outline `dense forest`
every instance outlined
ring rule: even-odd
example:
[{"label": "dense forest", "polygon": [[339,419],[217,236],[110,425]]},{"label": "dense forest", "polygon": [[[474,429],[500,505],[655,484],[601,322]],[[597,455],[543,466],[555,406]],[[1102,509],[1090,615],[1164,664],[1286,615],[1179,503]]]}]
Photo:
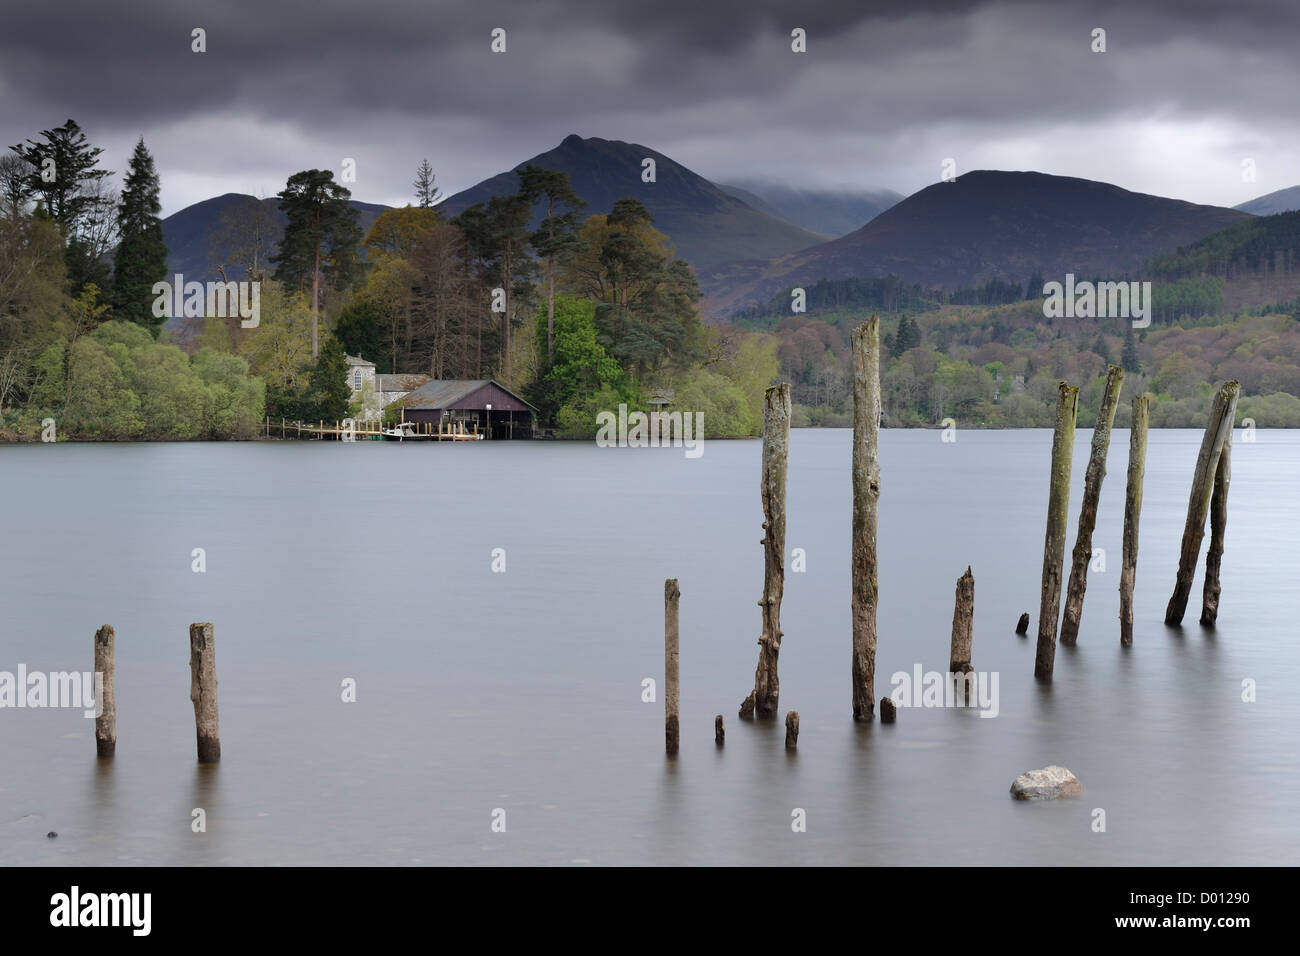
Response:
[{"label": "dense forest", "polygon": [[517,192],[472,206],[449,220],[438,213],[434,172],[426,160],[416,170],[413,205],[385,211],[363,236],[347,190],[328,171],[306,170],[292,175],[277,198],[288,225],[272,249],[265,207],[247,206],[221,223],[223,260],[213,266],[225,282],[256,284],[258,311],[255,322],[232,308],[187,307],[181,315],[161,315],[155,284],[171,282],[159,216],[159,175],[143,141],[137,145],[119,195],[99,162],[101,153],[72,120],[13,147],[0,163],[0,437],[33,440],[54,425],[58,438],[176,439],[252,437],[264,417],[337,420],[360,413],[347,384],[345,355],[361,355],[383,372],[422,373],[438,379],[496,379],[526,396],[561,434],[592,435],[597,410],[644,405],[652,389],[672,392],[675,403],[704,413],[714,437],[751,435],[759,426],[762,388],[778,375],[775,338],[701,324],[697,280],[639,201],[627,198],[590,215],[563,174],[531,166],[518,171]]},{"label": "dense forest", "polygon": [[[1044,316],[1041,275],[1028,276],[1024,288],[995,280],[981,287],[951,291],[907,286],[895,279],[822,281],[805,290],[806,313],[791,314],[791,289],[737,315],[738,325],[777,337],[781,379],[793,383],[797,424],[846,425],[852,420],[849,332],[868,311],[882,314],[882,384],[887,426],[932,426],[947,418],[978,427],[1050,427],[1057,383],[1062,379],[1081,385],[1080,423],[1094,417],[1107,363],[1121,363],[1126,371],[1125,394],[1153,393],[1152,424],[1158,427],[1200,427],[1204,422],[1216,382],[1237,378],[1242,386],[1241,416],[1263,427],[1300,427],[1300,212],[1238,224],[1169,256],[1156,258],[1135,279],[1152,280],[1152,326],[1134,330],[1127,321],[1108,318],[1051,319]],[[1127,408],[1120,408],[1119,422],[1126,422]]]},{"label": "dense forest", "polygon": [[[563,173],[526,165],[516,172],[516,192],[476,204],[447,219],[438,211],[434,171],[426,159],[415,171],[412,205],[383,212],[363,234],[348,190],[323,169],[291,175],[276,200],[288,223],[276,244],[264,204],[237,206],[220,225],[222,261],[212,263],[234,303],[239,283],[257,287],[254,320],[208,293],[177,312],[157,286],[171,282],[159,214],[159,173],[143,140],[136,145],[119,190],[78,124],[71,120],[10,148],[0,160],[0,439],[209,439],[254,437],[264,417],[331,421],[360,414],[347,383],[346,355],[364,356],[382,372],[426,374],[436,379],[496,379],[537,405],[543,426],[573,438],[594,434],[596,413],[669,392],[674,407],[703,413],[710,437],[753,435],[759,428],[763,387],[779,379],[792,382],[799,425],[844,425],[851,419],[848,333],[866,314],[879,313],[885,333],[882,378],[887,426],[926,426],[949,419],[989,427],[1048,426],[1058,380],[1082,384],[1080,422],[1094,414],[1107,362],[1121,362],[1130,374],[1125,390],[1154,393],[1153,426],[1202,425],[1214,381],[1236,377],[1244,386],[1240,414],[1266,426],[1300,427],[1300,213],[1244,222],[1148,265],[1144,277],[1154,280],[1153,326],[1136,331],[1123,319],[1045,319],[1041,276],[953,291],[926,289],[894,279],[822,281],[804,290],[800,312],[792,311],[792,289],[721,324],[704,324],[696,276],[637,199],[619,199],[608,210],[588,210]],[[1247,287],[1257,302],[1242,307]]]}]

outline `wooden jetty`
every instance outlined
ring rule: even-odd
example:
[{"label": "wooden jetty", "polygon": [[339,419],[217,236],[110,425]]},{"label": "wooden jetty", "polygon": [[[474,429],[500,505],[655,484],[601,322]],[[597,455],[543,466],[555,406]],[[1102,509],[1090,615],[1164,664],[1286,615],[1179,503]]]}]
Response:
[{"label": "wooden jetty", "polygon": [[353,441],[474,441],[486,439],[485,433],[479,432],[476,423],[467,428],[464,422],[425,423],[415,422],[402,422],[392,426],[385,426],[378,420],[343,422],[292,422],[282,419],[277,427],[268,417],[264,425],[264,438],[277,437],[284,439]]}]

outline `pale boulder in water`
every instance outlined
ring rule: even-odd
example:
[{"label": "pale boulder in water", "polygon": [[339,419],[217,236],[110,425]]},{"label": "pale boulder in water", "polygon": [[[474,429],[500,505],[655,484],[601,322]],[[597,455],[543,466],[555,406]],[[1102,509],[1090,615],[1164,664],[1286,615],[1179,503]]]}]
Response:
[{"label": "pale boulder in water", "polygon": [[1064,767],[1053,765],[1048,767],[1023,773],[1015,779],[1010,789],[1013,796],[1021,800],[1047,800],[1080,795],[1083,790],[1081,783],[1073,773]]}]

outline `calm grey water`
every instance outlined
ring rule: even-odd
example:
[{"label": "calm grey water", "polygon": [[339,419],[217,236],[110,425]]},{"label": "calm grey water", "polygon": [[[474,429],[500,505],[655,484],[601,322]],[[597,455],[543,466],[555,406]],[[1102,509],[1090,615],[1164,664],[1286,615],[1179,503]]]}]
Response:
[{"label": "calm grey water", "polygon": [[[948,445],[936,430],[883,432],[877,697],[888,694],[893,672],[946,669],[955,580],[970,564],[976,579],[974,667],[999,673],[999,716],[958,709],[901,709],[896,726],[853,724],[849,693],[850,432],[795,431],[790,462],[788,548],[804,548],[808,570],[787,576],[780,704],[803,718],[798,753],[785,752],[781,727],[738,721],[735,710],[753,683],[762,571],[757,442],[710,442],[696,461],[676,449],[599,449],[590,444],[501,442],[451,445],[292,443],[0,447],[0,670],[90,670],[94,628],[117,627],[118,754],[111,763],[95,759],[92,723],[77,710],[0,709],[0,864],[919,864],[1292,863],[1300,846],[1300,704],[1297,700],[1300,432],[1260,431],[1254,444],[1237,437],[1219,630],[1201,630],[1199,577],[1182,631],[1163,626],[1199,432],[1151,432],[1132,648],[1119,647],[1117,593],[1128,432],[1115,432],[1094,544],[1107,552],[1107,571],[1091,574],[1078,648],[1059,648],[1051,686],[1033,680],[1034,641],[1012,634],[1020,611],[1037,612],[1050,431],[962,432]],[[196,766],[186,628],[201,619],[215,622],[224,759],[215,767]],[[663,579],[681,579],[683,748],[675,762],[663,756],[663,703],[642,703],[642,678],[662,679]],[[1007,795],[1017,773],[1056,762],[1074,770],[1086,789],[1081,799],[1022,805]],[[1071,545],[1090,431],[1077,434]],[[713,745],[714,714],[727,716],[726,749]],[[191,549],[206,549],[207,573],[191,572]],[[191,832],[192,809],[206,810],[207,832]],[[492,549],[506,549],[506,573],[492,573]],[[343,679],[357,681],[357,702],[341,702]],[[1257,702],[1242,702],[1242,679],[1257,681]],[[793,809],[806,811],[807,832],[792,832]],[[1092,832],[1093,808],[1105,809],[1106,832]],[[505,810],[506,832],[492,832],[494,809]]]}]

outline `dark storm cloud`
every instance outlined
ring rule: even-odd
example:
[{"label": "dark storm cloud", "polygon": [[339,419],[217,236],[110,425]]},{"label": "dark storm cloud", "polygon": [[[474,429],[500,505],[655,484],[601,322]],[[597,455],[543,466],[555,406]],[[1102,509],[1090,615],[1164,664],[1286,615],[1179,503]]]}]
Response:
[{"label": "dark storm cloud", "polygon": [[[1296,153],[1297,5],[1284,1],[1229,5],[1198,0],[1083,4],[910,2],[807,4],[769,2],[546,0],[516,4],[333,0],[307,4],[237,1],[223,4],[144,0],[108,6],[100,0],[53,0],[45,5],[4,3],[0,43],[0,135],[5,146],[75,116],[119,168],[128,142],[143,134],[160,157],[168,210],[227,188],[275,190],[294,169],[355,157],[366,174],[354,189],[359,198],[400,202],[418,157],[431,154],[444,188],[460,188],[555,144],[568,132],[634,140],[655,147],[715,178],[767,176],[795,181],[890,186],[907,192],[934,179],[942,157],[957,156],[960,169],[997,164],[1106,178],[1134,189],[1178,184],[1202,201],[1235,201],[1300,180]],[[1229,190],[1241,156],[1261,155],[1261,184]],[[808,31],[808,54],[790,53],[790,29]],[[508,53],[489,53],[490,30],[507,29]],[[1107,54],[1088,51],[1093,27],[1107,29]],[[190,30],[206,29],[208,53],[191,53]]]}]

